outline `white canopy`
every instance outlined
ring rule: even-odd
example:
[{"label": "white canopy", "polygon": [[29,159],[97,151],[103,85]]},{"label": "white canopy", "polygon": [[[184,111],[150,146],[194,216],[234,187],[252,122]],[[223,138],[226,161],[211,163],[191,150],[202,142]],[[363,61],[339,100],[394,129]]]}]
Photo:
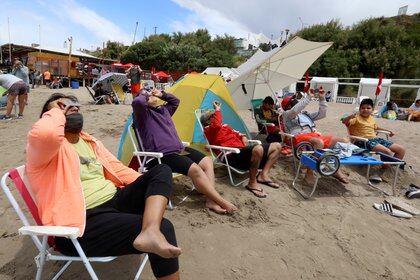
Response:
[{"label": "white canopy", "polygon": [[[379,79],[375,78],[361,78],[359,83],[358,96],[357,96],[359,101],[361,96],[365,96],[375,100],[375,95],[377,84],[378,86]],[[382,88],[381,93],[377,96],[377,101],[379,105],[389,101],[390,99],[390,93],[391,89],[390,84],[391,86],[392,79],[383,79],[382,82]]]},{"label": "white canopy", "polygon": [[251,58],[236,69],[239,73],[239,76],[227,85],[231,93],[232,97],[239,109],[246,109],[250,108],[250,100],[267,96],[275,96],[275,92],[284,88],[301,79],[306,70],[311,66],[313,62],[327,50],[332,44],[332,42],[314,42],[305,40],[299,37],[295,37],[282,48],[278,47],[268,52],[258,50]]},{"label": "white canopy", "polygon": [[210,74],[221,75],[225,79],[229,78],[233,79],[237,77],[238,75],[237,71],[235,69],[226,67],[208,67],[201,73],[206,74]]},{"label": "white canopy", "polygon": [[328,77],[313,77],[310,82],[310,88],[313,89],[318,89],[322,86],[326,94],[329,90],[331,93],[331,98],[332,102],[335,102],[337,97],[339,83],[338,82],[338,78]]}]

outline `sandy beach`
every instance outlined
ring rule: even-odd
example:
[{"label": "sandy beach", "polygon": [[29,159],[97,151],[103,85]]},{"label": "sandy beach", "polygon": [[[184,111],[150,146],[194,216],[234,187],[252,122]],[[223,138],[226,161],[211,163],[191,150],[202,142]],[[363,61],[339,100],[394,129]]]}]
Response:
[{"label": "sandy beach", "polygon": [[[181,277],[185,279],[419,279],[420,267],[420,216],[405,220],[382,214],[372,207],[373,203],[381,203],[385,198],[384,194],[369,187],[364,176],[365,168],[342,168],[349,175],[350,183],[345,186],[331,178],[322,178],[313,199],[306,201],[290,187],[294,174],[291,158],[281,158],[271,176],[282,186],[277,190],[266,187],[268,198],[259,200],[243,187],[231,187],[225,168],[217,168],[216,173],[217,190],[238,206],[239,210],[233,216],[221,216],[203,209],[205,198],[195,192],[173,211],[167,211],[165,216],[174,223],[179,246],[184,250],[180,259]],[[36,249],[30,239],[17,236],[17,231],[21,224],[5,196],[0,193],[0,279],[34,279],[36,268],[33,259]],[[23,120],[0,121],[0,167],[2,175],[10,168],[25,164],[26,135],[31,126],[38,118],[43,104],[50,94],[56,91],[43,87],[31,91]],[[90,105],[90,97],[84,87],[77,90],[61,89],[57,91],[75,94],[84,106],[81,111],[85,119],[84,130],[101,140],[112,153],[116,154],[120,137],[127,117],[131,112],[131,105]],[[400,174],[397,184],[397,195],[404,199],[403,193],[410,183],[420,185],[420,160],[419,155],[420,123],[378,119],[378,124],[394,131],[393,141],[404,145],[407,149],[405,171]],[[132,279],[140,262],[139,256],[124,256],[109,264],[93,264],[101,279]],[[353,111],[355,105],[329,103],[328,117],[318,122],[318,129],[325,133],[332,133],[339,136],[346,136],[346,130],[339,120],[342,114]],[[180,198],[190,193],[191,182],[184,177],[175,181],[173,202],[177,204]],[[81,263],[72,265],[61,279],[90,279]],[[48,263],[44,272],[44,279],[51,278],[62,263]],[[255,131],[256,127],[249,111],[245,111],[240,113],[251,131]],[[391,192],[392,172],[384,174],[385,181],[379,187]],[[148,263],[141,279],[154,279]],[[420,200],[406,200],[420,210]],[[315,110],[318,106],[314,101],[308,109]]]}]

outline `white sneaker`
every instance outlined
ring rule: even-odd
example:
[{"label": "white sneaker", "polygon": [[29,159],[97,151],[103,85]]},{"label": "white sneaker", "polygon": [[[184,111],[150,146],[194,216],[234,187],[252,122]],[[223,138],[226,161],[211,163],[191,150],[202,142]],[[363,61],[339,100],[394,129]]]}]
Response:
[{"label": "white sneaker", "polygon": [[410,214],[403,211],[399,210],[393,208],[392,204],[389,203],[385,201],[385,202],[380,204],[376,203],[373,204],[373,207],[378,210],[382,212],[396,217],[405,218],[410,218],[414,217]]}]

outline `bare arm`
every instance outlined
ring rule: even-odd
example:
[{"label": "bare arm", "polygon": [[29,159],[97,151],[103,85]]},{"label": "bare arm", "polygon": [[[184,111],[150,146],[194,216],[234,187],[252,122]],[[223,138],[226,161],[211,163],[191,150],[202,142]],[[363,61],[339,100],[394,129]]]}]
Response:
[{"label": "bare arm", "polygon": [[308,114],[310,118],[314,121],[322,119],[326,117],[327,107],[327,103],[325,99],[325,97],[321,97],[320,95],[319,100],[319,107],[318,112],[314,113],[310,113]]}]

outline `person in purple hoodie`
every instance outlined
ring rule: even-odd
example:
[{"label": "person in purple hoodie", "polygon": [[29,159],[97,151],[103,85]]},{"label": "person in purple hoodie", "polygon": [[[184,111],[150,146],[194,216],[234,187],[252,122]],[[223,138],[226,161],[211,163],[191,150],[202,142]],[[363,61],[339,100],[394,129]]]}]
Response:
[{"label": "person in purple hoodie", "polygon": [[[146,87],[139,91],[132,104],[135,124],[138,129],[146,151],[160,152],[165,155],[160,159],[162,163],[168,165],[174,172],[182,174],[191,178],[197,190],[206,196],[206,207],[220,214],[227,213],[231,213],[237,210],[236,206],[222,197],[215,189],[215,180],[213,162],[211,158],[194,149],[188,147],[184,148],[175,128],[172,118],[180,102],[178,98],[171,94],[155,89],[149,89]],[[146,165],[150,168],[158,164],[157,159],[154,159]],[[159,100],[164,100],[166,104],[159,106]]]}]

